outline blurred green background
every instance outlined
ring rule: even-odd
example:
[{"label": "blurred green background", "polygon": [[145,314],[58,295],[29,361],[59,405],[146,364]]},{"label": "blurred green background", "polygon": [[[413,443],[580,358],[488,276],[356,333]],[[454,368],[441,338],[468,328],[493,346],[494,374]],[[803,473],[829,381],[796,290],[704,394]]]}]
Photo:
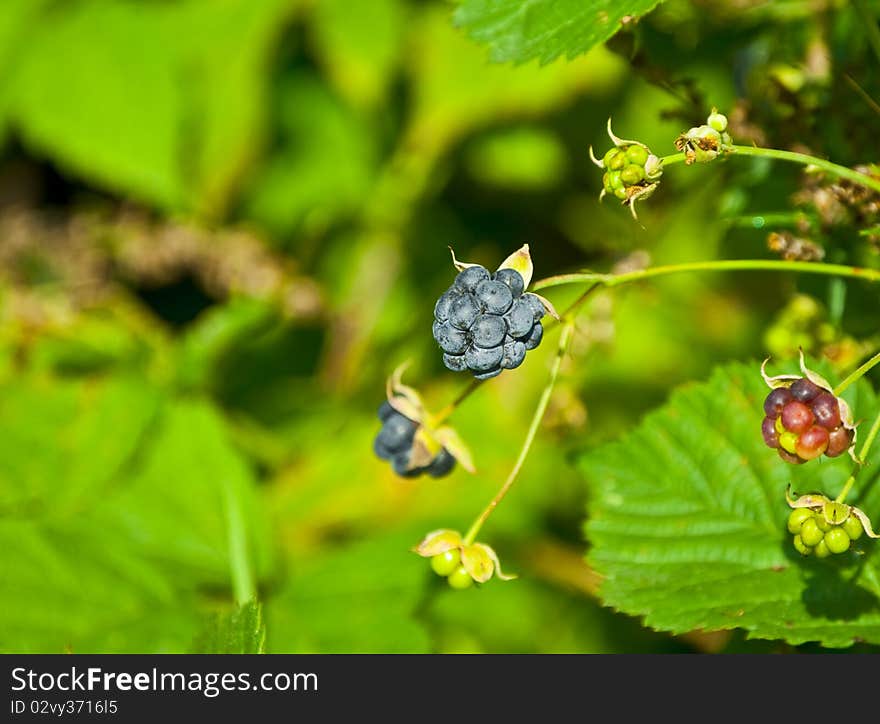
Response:
[{"label": "blurred green background", "polygon": [[[798,169],[751,160],[668,170],[657,194],[640,208],[641,226],[615,203],[598,204],[601,179],[586,153],[609,147],[604,123],[666,155],[680,131],[702,122],[712,105],[728,112],[735,141],[808,151],[848,165],[876,161],[880,68],[857,10],[840,2],[668,2],[587,55],[543,65],[492,65],[486,49],[452,24],[452,3],[405,0],[3,0],[0,15],[0,651],[172,652],[193,650],[210,616],[234,607],[233,569],[249,571],[263,604],[269,652],[643,652],[784,650],[732,634],[667,637],[600,606],[596,578],[584,562],[583,510],[590,491],[573,464],[575,454],[627,431],[678,384],[704,377],[721,360],[792,356],[800,344],[846,371],[877,346],[877,295],[832,281],[761,275],[678,277],[598,297],[585,314],[541,433],[516,487],[481,535],[520,579],[459,593],[448,590],[409,549],[430,529],[467,527],[512,466],[545,379],[555,342],[546,342],[518,371],[495,378],[456,413],[453,422],[473,452],[479,473],[402,482],[371,451],[386,375],[411,358],[406,380],[437,410],[466,384],[444,369],[430,333],[433,303],[454,277],[447,248],[492,268],[522,243],[530,243],[538,278],[569,270],[721,258],[770,257],[769,230],[809,237],[829,260],[879,266],[876,239],[853,228],[880,222],[860,207],[831,217]],[[548,296],[560,307],[578,291],[560,288]]]}]

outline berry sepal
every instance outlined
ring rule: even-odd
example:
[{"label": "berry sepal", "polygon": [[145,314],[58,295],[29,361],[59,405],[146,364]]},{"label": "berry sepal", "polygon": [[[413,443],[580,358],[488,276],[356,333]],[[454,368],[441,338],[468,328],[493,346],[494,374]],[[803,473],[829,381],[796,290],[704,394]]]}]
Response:
[{"label": "berry sepal", "polygon": [[446,577],[453,588],[468,588],[473,582],[486,583],[494,576],[502,580],[514,580],[516,576],[503,573],[497,554],[491,547],[482,543],[466,543],[459,532],[451,529],[440,529],[428,533],[425,537],[412,551],[421,556],[432,559],[432,568],[440,575]]}]

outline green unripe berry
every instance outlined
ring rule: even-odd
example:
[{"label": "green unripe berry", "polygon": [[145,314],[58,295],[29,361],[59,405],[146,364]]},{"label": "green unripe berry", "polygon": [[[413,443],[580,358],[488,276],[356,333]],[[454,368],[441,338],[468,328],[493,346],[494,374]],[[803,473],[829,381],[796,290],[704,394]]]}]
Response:
[{"label": "green unripe berry", "polygon": [[612,156],[609,163],[607,167],[612,170],[620,170],[627,164],[626,156],[625,152],[621,149],[617,149],[616,155]]},{"label": "green unripe berry", "polygon": [[822,513],[816,513],[814,517],[817,525],[822,532],[827,532],[832,529],[832,525],[827,522]]},{"label": "green unripe berry", "polygon": [[815,546],[813,550],[817,558],[825,558],[831,555],[831,552],[827,546],[824,540],[822,540]]},{"label": "green unripe berry", "polygon": [[864,531],[861,523],[854,515],[850,515],[843,524],[843,529],[847,534],[851,541],[855,541],[859,539]]},{"label": "green unripe berry", "polygon": [[458,568],[460,564],[460,554],[458,549],[452,549],[436,555],[431,558],[431,566],[435,573],[444,577],[448,576]]},{"label": "green unripe berry", "polygon": [[623,188],[615,188],[614,193],[615,197],[621,200],[622,200],[626,199],[627,195],[625,189]]},{"label": "green unripe berry", "polygon": [[781,415],[776,418],[774,425],[777,433],[781,435],[787,431],[782,422],[782,418]]},{"label": "green unripe berry", "polygon": [[812,548],[808,547],[804,544],[802,539],[800,535],[795,535],[793,541],[794,546],[802,555],[807,556],[812,553]]},{"label": "green unripe berry", "polygon": [[801,539],[806,546],[813,547],[823,540],[824,534],[817,524],[815,517],[812,517],[803,522],[800,533]]},{"label": "green unripe berry", "polygon": [[617,147],[613,147],[607,151],[603,158],[603,164],[606,169],[610,169],[612,163],[619,153],[619,149]]},{"label": "green unripe berry", "polygon": [[726,116],[714,110],[708,117],[707,122],[709,126],[720,133],[726,131],[728,124],[728,120]]},{"label": "green unripe berry", "polygon": [[830,552],[837,554],[843,553],[849,549],[851,542],[850,538],[844,529],[840,527],[834,527],[824,534],[824,542]]},{"label": "green unripe berry", "polygon": [[631,186],[639,183],[644,177],[644,169],[640,166],[633,164],[625,166],[621,173],[621,181],[627,186]]},{"label": "green unripe berry", "polygon": [[467,571],[463,566],[459,566],[448,576],[447,580],[450,587],[457,590],[463,590],[468,588],[473,585],[473,580]]},{"label": "green unripe berry", "polygon": [[791,454],[796,454],[796,447],[798,440],[798,435],[792,432],[786,431],[778,436],[779,444],[783,449]]},{"label": "green unripe berry", "polygon": [[623,183],[621,179],[621,173],[618,169],[618,171],[611,171],[608,173],[609,179],[609,184],[611,188],[612,192],[618,189],[623,189]]},{"label": "green unripe berry", "polygon": [[814,515],[812,513],[808,508],[797,508],[792,511],[788,519],[787,526],[789,532],[794,535],[800,533],[803,523]]},{"label": "green unripe berry", "polygon": [[632,164],[643,167],[647,161],[649,153],[644,147],[635,144],[628,146],[625,153],[627,161]]}]

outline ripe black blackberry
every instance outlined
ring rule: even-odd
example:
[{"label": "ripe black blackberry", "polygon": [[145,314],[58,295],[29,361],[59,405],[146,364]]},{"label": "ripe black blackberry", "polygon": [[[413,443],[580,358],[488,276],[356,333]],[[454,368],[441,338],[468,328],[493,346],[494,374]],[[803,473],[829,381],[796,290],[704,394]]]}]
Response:
[{"label": "ripe black blackberry", "polygon": [[387,400],[379,407],[378,416],[383,424],[374,441],[374,452],[380,459],[389,460],[395,473],[402,477],[413,478],[426,474],[436,478],[442,477],[450,473],[455,466],[456,459],[443,447],[427,465],[411,467],[415,439],[419,424],[392,407]]},{"label": "ripe black blackberry", "polygon": [[469,370],[478,379],[486,379],[499,375],[503,369],[513,369],[522,364],[527,351],[535,348],[540,344],[543,334],[542,318],[546,312],[544,304],[536,295],[524,292],[527,282],[517,270],[503,267],[493,274],[480,265],[470,265],[460,271],[453,283],[436,302],[434,312],[433,335],[443,353],[444,366],[453,371]]}]

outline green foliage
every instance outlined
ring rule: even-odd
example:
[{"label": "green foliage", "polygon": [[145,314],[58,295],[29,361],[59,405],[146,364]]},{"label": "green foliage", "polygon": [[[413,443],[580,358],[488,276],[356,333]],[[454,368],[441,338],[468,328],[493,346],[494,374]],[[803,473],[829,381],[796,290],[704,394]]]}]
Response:
[{"label": "green foliage", "polygon": [[79,0],[44,11],[36,22],[33,2],[30,23],[25,30],[28,40],[9,71],[14,83],[9,92],[9,114],[30,147],[52,155],[66,168],[108,188],[169,210],[184,209],[215,213],[223,208],[236,181],[260,144],[265,87],[263,68],[279,23],[288,11],[288,0],[253,3],[246,0],[232,0],[214,9],[196,0],[172,4],[105,3],[100,0]]},{"label": "green foliage", "polygon": [[431,574],[409,550],[419,534],[413,531],[404,535],[380,536],[319,557],[298,561],[292,580],[267,605],[269,652],[301,653],[318,651],[328,653],[417,653],[429,651],[430,645],[426,631],[414,618],[423,592],[425,579]]},{"label": "green foliage", "polygon": [[464,0],[455,13],[455,23],[465,28],[472,37],[489,45],[492,60],[498,62],[512,61],[520,63],[538,58],[542,64],[548,63],[563,55],[571,59],[607,40],[619,30],[623,22],[629,22],[653,9],[660,0],[588,0]]},{"label": "green foliage", "polygon": [[212,615],[205,628],[195,639],[192,649],[193,653],[265,654],[266,630],[262,615],[262,606],[255,601],[251,601],[236,609],[225,613]]},{"label": "green foliage", "polygon": [[[789,510],[784,497],[788,483],[798,493],[821,491],[834,496],[848,476],[852,461],[840,459],[795,468],[785,463],[764,445],[759,431],[766,388],[755,365],[736,364],[718,369],[706,384],[687,386],[673,393],[666,406],[648,415],[634,432],[584,455],[579,464],[595,489],[587,531],[591,544],[590,561],[604,577],[601,596],[609,606],[644,618],[650,627],[674,632],[742,628],[752,637],[781,639],[796,644],[817,640],[825,646],[844,647],[859,641],[880,642],[880,592],[875,555],[852,553],[824,561],[806,560],[794,551],[785,525]],[[880,489],[876,484],[876,471],[860,478],[860,506],[876,517],[880,508]],[[877,396],[862,382],[850,399],[860,417],[873,418],[880,411]],[[868,466],[880,464],[880,450],[873,448]]]},{"label": "green foliage", "polygon": [[237,514],[246,527],[249,562],[257,576],[266,576],[271,561],[265,522],[256,499],[252,474],[226,440],[222,422],[214,408],[204,403],[169,401],[142,381],[123,378],[84,382],[63,382],[37,378],[24,380],[4,391],[4,429],[2,483],[4,502],[0,519],[0,539],[5,553],[0,564],[0,606],[5,611],[0,630],[0,649],[7,651],[181,651],[191,642],[200,613],[199,591],[230,585],[232,514]]}]

